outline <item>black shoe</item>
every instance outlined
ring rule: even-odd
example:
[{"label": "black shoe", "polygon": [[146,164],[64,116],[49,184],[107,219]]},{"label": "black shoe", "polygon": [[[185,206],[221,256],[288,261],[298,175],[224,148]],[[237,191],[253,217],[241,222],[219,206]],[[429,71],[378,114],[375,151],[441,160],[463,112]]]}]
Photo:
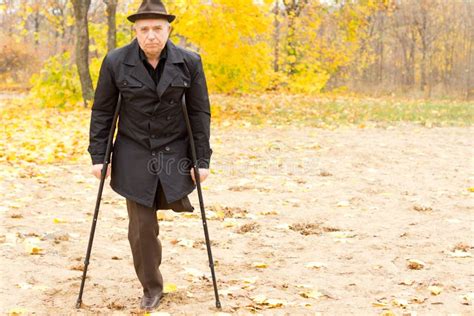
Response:
[{"label": "black shoe", "polygon": [[140,306],[141,309],[148,311],[152,311],[152,310],[157,308],[160,304],[160,299],[161,301],[162,296],[158,295],[150,297],[148,297],[144,295],[142,298]]}]

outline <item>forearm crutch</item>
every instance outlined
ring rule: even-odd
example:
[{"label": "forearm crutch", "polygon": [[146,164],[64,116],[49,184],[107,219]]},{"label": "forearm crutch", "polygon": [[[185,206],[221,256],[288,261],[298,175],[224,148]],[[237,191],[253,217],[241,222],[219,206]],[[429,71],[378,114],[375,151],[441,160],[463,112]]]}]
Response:
[{"label": "forearm crutch", "polygon": [[221,305],[219,298],[213,260],[210,242],[205,211],[200,180],[199,168],[198,168],[196,151],[194,141],[193,134],[187,110],[185,97],[185,93],[183,93],[182,100],[182,106],[185,119],[190,140],[191,151],[192,155],[192,159],[194,174],[196,182],[201,214],[206,244],[209,262],[214,290],[215,297],[216,301],[216,307],[220,309]]},{"label": "forearm crutch", "polygon": [[102,194],[106,176],[111,154],[113,141],[114,136],[117,122],[120,110],[121,100],[121,95],[119,95],[117,103],[114,114],[111,128],[109,132],[108,139],[104,161],[102,166],[100,183],[97,197],[96,202],[94,214],[89,239],[84,266],[81,284],[79,293],[78,298],[76,304],[76,308],[80,308],[82,303],[82,297],[89,263],[95,231],[100,205]]}]

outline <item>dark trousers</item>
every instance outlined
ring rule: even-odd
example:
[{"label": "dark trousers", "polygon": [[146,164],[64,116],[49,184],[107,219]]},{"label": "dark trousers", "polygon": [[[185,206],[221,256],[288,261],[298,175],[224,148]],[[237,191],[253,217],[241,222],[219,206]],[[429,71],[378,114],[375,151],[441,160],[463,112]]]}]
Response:
[{"label": "dark trousers", "polygon": [[139,280],[143,287],[144,295],[149,297],[163,294],[163,278],[159,268],[162,260],[162,246],[159,237],[159,227],[156,210],[138,203],[130,199],[126,199],[127,208],[129,219],[128,237],[132,252],[134,266]]}]

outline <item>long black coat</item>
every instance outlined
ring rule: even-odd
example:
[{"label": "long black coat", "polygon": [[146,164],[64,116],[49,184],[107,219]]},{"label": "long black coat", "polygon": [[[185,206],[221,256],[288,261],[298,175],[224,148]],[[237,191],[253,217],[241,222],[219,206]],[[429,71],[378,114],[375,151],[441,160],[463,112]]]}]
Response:
[{"label": "long black coat", "polygon": [[114,145],[112,159],[112,170],[110,184],[114,191],[123,196],[150,207],[154,205],[159,180],[168,203],[184,198],[194,190],[195,186],[190,176],[191,156],[189,141],[181,101],[184,92],[194,137],[199,168],[209,168],[212,151],[209,144],[210,132],[210,107],[205,76],[199,54],[177,47],[169,39],[166,45],[167,49],[167,57],[162,76],[157,87],[140,59],[138,42],[135,38],[130,44],[111,52],[103,59],[91,113],[89,151],[93,164],[101,164],[104,160],[108,135],[111,125],[114,111],[120,92],[122,96],[117,135]]}]

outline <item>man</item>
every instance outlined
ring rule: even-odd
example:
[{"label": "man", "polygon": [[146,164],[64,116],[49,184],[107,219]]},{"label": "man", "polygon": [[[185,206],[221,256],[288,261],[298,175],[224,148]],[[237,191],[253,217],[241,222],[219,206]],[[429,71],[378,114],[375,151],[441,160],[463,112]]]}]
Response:
[{"label": "man", "polygon": [[128,237],[132,252],[135,270],[143,288],[141,308],[149,311],[157,307],[163,294],[163,280],[159,267],[161,263],[162,247],[158,238],[159,228],[156,213],[157,209],[172,209],[177,212],[194,210],[186,196],[196,188],[192,166],[189,140],[182,105],[182,97],[184,93],[194,138],[201,182],[208,177],[212,150],[209,143],[210,131],[210,109],[207,87],[200,56],[196,53],[177,47],[168,39],[175,16],[168,13],[160,0],[144,0],[137,12],[127,18],[134,24],[136,37],[131,43],[107,54],[102,63],[91,114],[89,151],[93,165],[92,173],[99,179],[104,159],[108,135],[117,102],[121,94],[121,104],[117,134],[112,155],[111,168],[107,172],[107,176],[111,174],[110,184],[114,191],[125,197],[129,218]]}]

